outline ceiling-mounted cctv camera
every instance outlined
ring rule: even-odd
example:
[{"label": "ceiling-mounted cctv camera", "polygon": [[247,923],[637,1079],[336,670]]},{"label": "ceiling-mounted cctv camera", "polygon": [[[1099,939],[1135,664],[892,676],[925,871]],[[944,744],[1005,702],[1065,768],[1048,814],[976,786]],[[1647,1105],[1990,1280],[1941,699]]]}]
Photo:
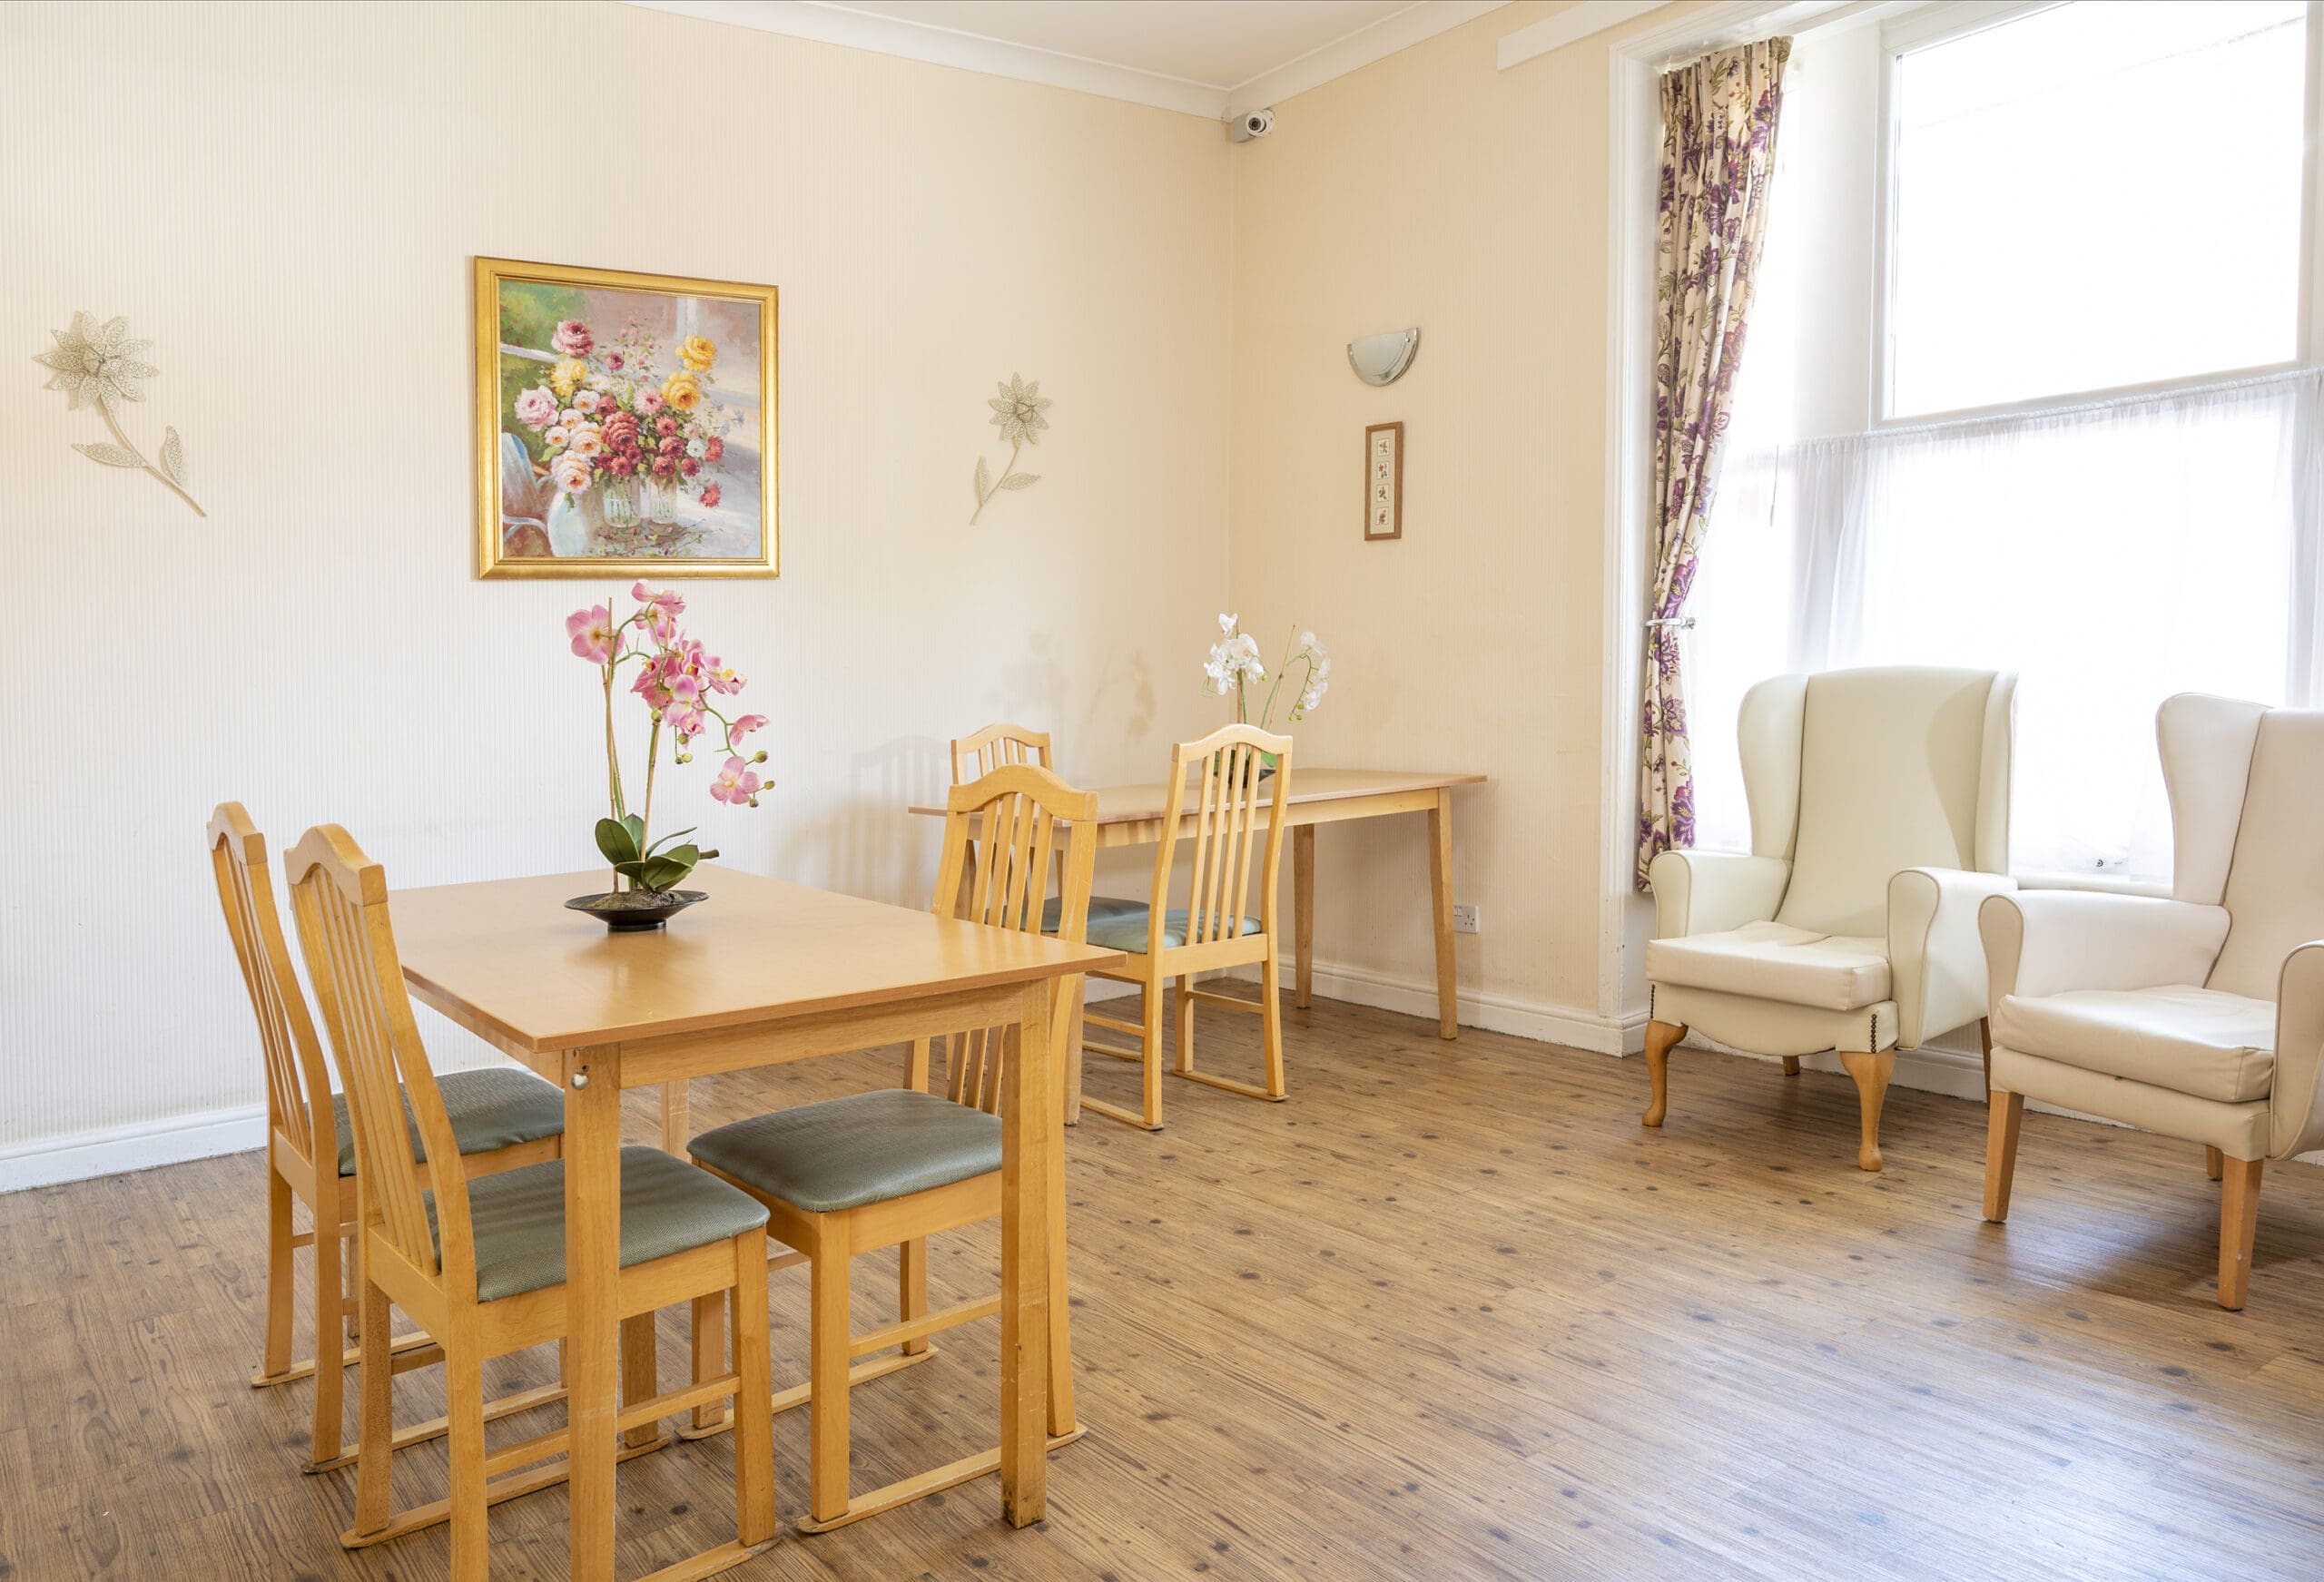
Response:
[{"label": "ceiling-mounted cctv camera", "polygon": [[1266,136],[1273,128],[1275,117],[1271,109],[1259,109],[1242,113],[1228,122],[1229,140],[1239,142]]}]

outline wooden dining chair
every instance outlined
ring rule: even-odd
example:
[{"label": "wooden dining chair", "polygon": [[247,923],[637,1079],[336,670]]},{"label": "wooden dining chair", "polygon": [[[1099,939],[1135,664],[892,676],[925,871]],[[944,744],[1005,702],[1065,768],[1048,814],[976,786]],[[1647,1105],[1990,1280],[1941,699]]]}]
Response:
[{"label": "wooden dining chair", "polygon": [[950,743],[953,784],[968,783],[1001,768],[1019,763],[1030,763],[1043,769],[1053,769],[1050,734],[1004,722],[988,726],[965,738],[955,739]]},{"label": "wooden dining chair", "polygon": [[[345,1466],[353,1457],[342,1454],[342,1369],[357,1361],[357,1351],[339,1346],[340,1322],[355,1312],[350,1260],[341,1244],[355,1235],[356,1157],[344,1098],[332,1093],[306,1000],[294,974],[273,891],[263,837],[239,801],[217,807],[207,829],[220,901],[260,1033],[268,1109],[268,1232],[263,1360],[250,1380],[256,1389],[316,1377],[310,1471]],[[564,1106],[557,1088],[521,1070],[504,1068],[448,1074],[440,1085],[467,1174],[478,1176],[557,1157],[561,1150]],[[315,1358],[293,1360],[294,1251],[311,1246],[315,1263],[313,1321],[316,1353],[336,1352],[335,1365],[318,1369]],[[488,1403],[487,1416],[494,1419],[563,1399],[562,1385],[524,1390]],[[399,1364],[419,1365],[418,1350],[431,1343],[426,1332],[394,1337],[389,1347]],[[446,1420],[409,1426],[394,1437],[399,1449],[443,1435]],[[306,1204],[314,1230],[294,1233],[294,1202]]]},{"label": "wooden dining chair", "polygon": [[[917,1040],[908,1059],[904,1086],[802,1105],[718,1127],[690,1140],[695,1163],[753,1196],[768,1212],[767,1234],[811,1263],[811,1514],[801,1529],[818,1533],[864,1518],[998,1469],[999,1447],[852,1497],[849,1479],[850,1362],[891,1347],[924,1352],[930,1335],[997,1313],[998,1296],[927,1312],[927,1237],[1002,1213],[1002,1104],[1018,1031],[989,1027],[950,1037],[943,1094],[931,1093],[931,1040]],[[1059,820],[1067,820],[1058,938],[1080,939],[1094,867],[1096,794],[1074,790],[1038,765],[1009,764],[950,791],[933,911],[991,927],[1040,932]],[[1052,1172],[1049,1212],[1049,1448],[1078,1439],[1070,1382],[1062,1172]],[[900,1245],[900,1322],[858,1337],[849,1329],[850,1265],[854,1255]],[[1063,978],[1051,992],[1049,1037],[1059,1053],[1079,984]],[[973,903],[963,909],[961,879],[973,850],[981,849]]]},{"label": "wooden dining chair", "polygon": [[[1138,984],[1142,989],[1141,1019],[1135,1023],[1088,1009],[1086,1022],[1138,1037],[1137,1050],[1088,1041],[1083,1049],[1142,1065],[1142,1105],[1138,1113],[1083,1095],[1083,1108],[1149,1131],[1162,1127],[1161,1065],[1163,985],[1177,980],[1177,1076],[1251,1096],[1279,1102],[1286,1096],[1282,1047],[1276,890],[1290,770],[1291,740],[1238,723],[1174,747],[1169,781],[1173,800],[1164,818],[1148,902],[1096,896],[1089,905],[1087,941],[1131,953],[1136,958],[1120,969],[1094,968],[1096,976]],[[1198,1070],[1194,1063],[1193,1007],[1197,1001],[1256,1013],[1263,1018],[1264,1087]],[[1193,988],[1196,972],[1255,964],[1260,968],[1257,1001]],[[1185,908],[1170,908],[1171,878],[1184,818],[1194,818],[1192,867]],[[1252,861],[1261,813],[1266,815],[1263,856]],[[1249,885],[1258,884],[1258,914],[1246,913]],[[1263,776],[1262,752],[1276,756],[1275,772]]]},{"label": "wooden dining chair", "polygon": [[[452,1582],[483,1582],[487,1571],[487,1506],[564,1480],[567,1431],[560,1428],[489,1451],[485,1441],[481,1370],[487,1359],[566,1338],[569,1303],[566,1286],[565,1162],[560,1158],[470,1180],[445,1101],[418,1032],[392,935],[384,871],[338,826],[311,829],[288,859],[295,916],[310,980],[346,1089],[358,1159],[361,1390],[355,1521],[340,1542],[358,1548],[449,1520]],[[714,1292],[730,1297],[735,1354],[731,1370],[711,1376],[700,1355],[687,1387],[625,1404],[616,1425],[626,1433],[700,1404],[734,1401],[737,1537],[651,1575],[668,1582],[706,1577],[743,1562],[775,1536],[763,1209],[752,1199],[656,1148],[624,1147],[620,1160],[620,1264],[615,1306],[624,1321]],[[391,1509],[389,1319],[392,1303],[419,1321],[443,1355],[449,1421],[449,1498],[399,1515]],[[415,1122],[433,1173],[424,1176],[408,1139]]]}]

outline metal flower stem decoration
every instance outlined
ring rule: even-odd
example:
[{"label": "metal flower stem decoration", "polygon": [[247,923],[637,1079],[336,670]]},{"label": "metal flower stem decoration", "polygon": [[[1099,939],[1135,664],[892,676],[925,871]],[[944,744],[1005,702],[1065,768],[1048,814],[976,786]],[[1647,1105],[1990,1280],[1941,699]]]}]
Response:
[{"label": "metal flower stem decoration", "polygon": [[172,490],[201,516],[208,515],[184,486],[183,447],[174,427],[166,427],[157,461],[148,459],[130,440],[119,423],[119,402],[144,399],[140,382],[159,374],[156,368],[140,359],[153,341],[127,339],[126,319],[120,316],[94,326],[86,311],[75,311],[69,329],[52,332],[57,345],[35,359],[54,371],[45,388],[68,392],[68,409],[76,409],[86,401],[98,407],[118,444],[97,442],[74,445],[72,448],[107,467],[141,468]]},{"label": "metal flower stem decoration", "polygon": [[998,397],[987,400],[994,415],[989,421],[1000,430],[1000,437],[1011,443],[1011,456],[996,481],[981,455],[977,460],[974,484],[977,504],[969,524],[975,526],[982,510],[1000,490],[1021,490],[1039,481],[1039,475],[1014,471],[1020,452],[1026,444],[1038,444],[1039,432],[1049,427],[1041,412],[1053,402],[1039,395],[1039,380],[1028,384],[1013,373],[1010,380],[997,384]]}]

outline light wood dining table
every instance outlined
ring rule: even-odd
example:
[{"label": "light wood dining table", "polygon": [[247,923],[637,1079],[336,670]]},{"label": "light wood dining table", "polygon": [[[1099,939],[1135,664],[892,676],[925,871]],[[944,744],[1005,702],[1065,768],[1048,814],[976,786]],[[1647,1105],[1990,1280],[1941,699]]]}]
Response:
[{"label": "light wood dining table", "polygon": [[[1304,1008],[1312,1003],[1315,828],[1319,824],[1418,812],[1425,814],[1441,1037],[1451,1041],[1458,1036],[1452,869],[1452,791],[1458,786],[1484,783],[1487,777],[1479,773],[1354,770],[1307,767],[1294,762],[1285,819],[1293,833],[1295,935],[1295,1004]],[[1098,850],[1157,844],[1161,839],[1171,788],[1162,782],[1098,788]],[[912,806],[911,813],[942,817],[943,807]],[[1191,813],[1180,819],[1182,838],[1195,830]]]},{"label": "light wood dining table", "polygon": [[397,890],[390,902],[404,975],[415,997],[561,1087],[564,1092],[567,1287],[573,1307],[567,1355],[571,1577],[603,1582],[614,1574],[615,1462],[660,1440],[653,1427],[617,1433],[618,1400],[654,1394],[651,1314],[625,1347],[614,1300],[619,1237],[621,1094],[660,1086],[662,1146],[684,1157],[689,1133],[687,1085],[692,1078],[980,1027],[1019,1028],[1003,1114],[1000,1481],[1005,1518],[1020,1528],[1043,1518],[1050,1438],[1075,1432],[1064,1293],[1052,1289],[1051,1265],[1063,1254],[1060,1063],[1049,1047],[1048,1006],[1081,972],[1123,961],[1118,952],[977,925],[706,865],[687,881],[710,898],[659,931],[616,935],[562,901],[607,888],[606,870]]}]

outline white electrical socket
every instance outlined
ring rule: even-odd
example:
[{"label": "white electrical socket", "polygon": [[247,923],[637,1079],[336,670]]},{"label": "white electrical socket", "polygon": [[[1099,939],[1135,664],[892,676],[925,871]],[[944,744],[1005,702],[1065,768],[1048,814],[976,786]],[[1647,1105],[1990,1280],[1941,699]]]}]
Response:
[{"label": "white electrical socket", "polygon": [[1454,933],[1475,934],[1480,932],[1478,908],[1474,904],[1456,903],[1452,909],[1452,924]]}]

